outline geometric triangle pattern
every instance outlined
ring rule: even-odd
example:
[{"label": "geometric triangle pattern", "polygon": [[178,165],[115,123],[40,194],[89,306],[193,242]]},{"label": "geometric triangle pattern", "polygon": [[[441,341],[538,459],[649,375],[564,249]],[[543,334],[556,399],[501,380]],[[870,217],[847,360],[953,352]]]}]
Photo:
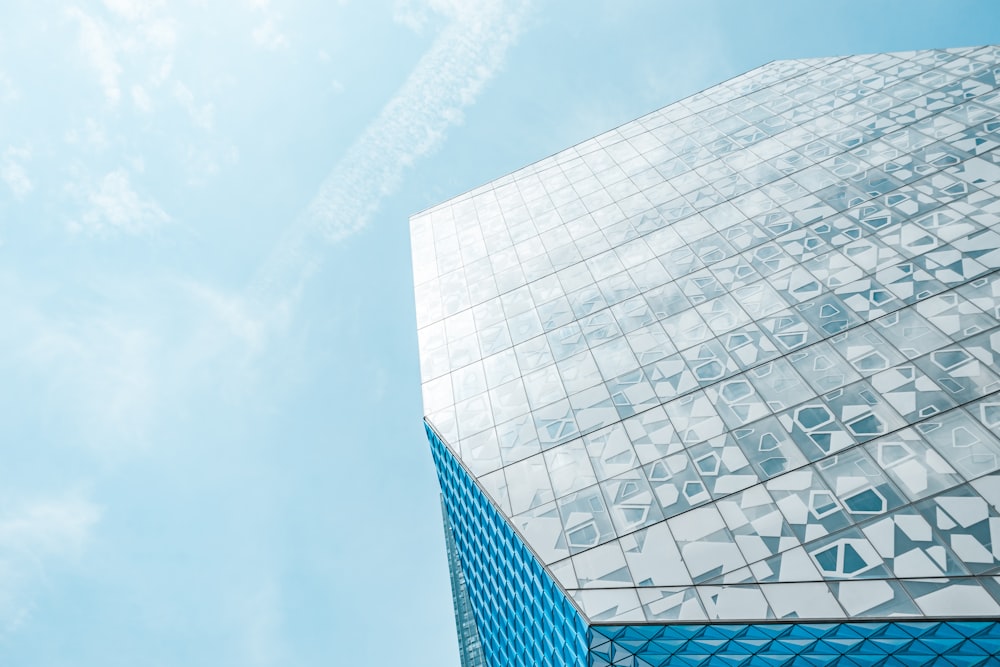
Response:
[{"label": "geometric triangle pattern", "polygon": [[475,618],[475,610],[470,599],[451,526],[447,518],[442,500],[443,529],[445,536],[445,540],[455,617],[459,651],[459,664],[463,667],[488,667],[483,654],[482,644]]},{"label": "geometric triangle pattern", "polygon": [[990,46],[773,62],[681,100],[413,216],[410,223],[425,422],[485,660],[492,665],[828,664],[980,664],[996,652],[996,626],[981,620],[1000,618],[1000,47]]},{"label": "geometric triangle pattern", "polygon": [[[1000,651],[1000,622],[993,620],[738,624],[586,625],[568,598],[548,576],[428,425],[427,430],[449,514],[455,512],[462,572],[466,575],[487,664],[493,667],[569,667],[579,665],[594,667],[754,666],[885,665],[937,665],[974,666],[995,664]],[[471,531],[473,521],[480,527]]]},{"label": "geometric triangle pattern", "polygon": [[576,609],[478,488],[430,427],[426,426],[444,500],[446,515],[451,526],[487,664],[493,667],[573,667],[586,664],[585,625]]},{"label": "geometric triangle pattern", "polygon": [[1000,624],[996,620],[923,622],[917,621],[883,622],[736,624],[649,626],[594,626],[589,629],[590,667],[632,666],[637,667],[716,666],[835,665],[854,666],[883,665],[995,665],[1000,654]]}]

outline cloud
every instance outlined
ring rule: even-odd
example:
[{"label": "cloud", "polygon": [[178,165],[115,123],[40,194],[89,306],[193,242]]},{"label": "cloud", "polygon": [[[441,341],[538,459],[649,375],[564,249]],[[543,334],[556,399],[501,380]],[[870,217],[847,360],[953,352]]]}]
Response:
[{"label": "cloud", "polygon": [[100,519],[101,509],[88,500],[79,497],[59,498],[27,503],[0,516],[0,553],[7,556],[16,552],[30,554],[35,557],[60,556],[72,557],[80,554],[90,537],[93,527]]},{"label": "cloud", "polygon": [[108,12],[105,20],[86,13],[77,7],[67,9],[67,15],[78,23],[78,45],[85,62],[95,74],[106,99],[113,107],[118,104],[122,96],[122,79],[141,80],[142,84],[124,85],[130,91],[134,103],[141,112],[151,108],[149,92],[163,83],[172,69],[173,53],[177,40],[177,21],[171,17],[160,15],[165,3],[158,1],[135,0],[105,0],[104,5]]},{"label": "cloud", "polygon": [[273,51],[287,47],[289,43],[285,34],[280,30],[279,25],[280,17],[276,15],[266,17],[263,22],[253,29],[252,34],[252,38],[255,45],[261,48]]},{"label": "cloud", "polygon": [[45,582],[47,569],[54,562],[63,562],[78,558],[86,548],[102,515],[102,509],[86,498],[73,494],[62,497],[17,502],[0,515],[0,638],[14,631],[30,617],[35,589]]},{"label": "cloud", "polygon": [[417,8],[414,2],[407,0],[397,0],[393,5],[393,19],[395,22],[405,26],[416,32],[421,32],[426,24],[429,17],[428,13]]},{"label": "cloud", "polygon": [[103,3],[108,10],[130,21],[136,21],[148,18],[155,9],[162,7],[163,2],[155,0],[103,0]]},{"label": "cloud", "polygon": [[241,601],[240,610],[241,624],[245,630],[242,634],[244,664],[257,666],[289,664],[288,656],[282,639],[283,613],[284,604],[280,585],[272,581],[265,581],[258,584],[256,590],[252,590]]},{"label": "cloud", "polygon": [[196,187],[204,186],[219,173],[223,165],[232,165],[238,163],[240,159],[240,153],[238,148],[233,144],[218,143],[208,146],[203,142],[189,144],[185,146],[181,160],[188,185]]},{"label": "cloud", "polygon": [[383,199],[395,190],[405,170],[444,141],[448,128],[462,121],[462,111],[473,103],[485,85],[502,68],[508,48],[517,40],[529,11],[528,0],[495,0],[479,2],[432,2],[428,4],[454,19],[443,29],[402,86],[330,172],[304,214],[292,226],[258,274],[254,288],[258,293],[284,296],[297,293],[309,273],[320,263],[323,243],[336,243],[365,228]]},{"label": "cloud", "polygon": [[[60,432],[71,434],[65,445],[91,454],[108,464],[131,460],[158,442],[176,425],[177,418],[207,405],[220,405],[242,398],[256,387],[262,359],[274,337],[286,335],[287,309],[273,303],[267,310],[243,294],[194,280],[152,273],[143,266],[128,275],[105,279],[81,274],[79,288],[68,293],[65,284],[57,288],[0,269],[0,307],[9,326],[0,329],[0,366],[4,367],[10,390],[34,396],[30,409],[59,424]],[[0,519],[4,508],[4,489],[0,489]],[[40,446],[47,441],[43,438],[32,446]]]},{"label": "cloud", "polygon": [[125,169],[118,169],[105,175],[96,190],[87,195],[88,207],[79,220],[70,224],[71,231],[99,235],[121,233],[133,235],[145,234],[170,221],[170,217],[154,200],[141,197],[132,187],[129,174]]},{"label": "cloud", "polygon": [[436,14],[452,20],[464,21],[476,17],[480,10],[482,3],[477,0],[395,0],[393,4],[393,20],[417,32],[421,32]]},{"label": "cloud", "polygon": [[69,16],[77,21],[79,25],[78,45],[92,70],[96,73],[101,87],[107,100],[112,104],[117,104],[121,96],[119,81],[122,72],[122,68],[118,62],[115,51],[107,28],[105,24],[93,18],[77,8],[73,7],[68,10]]},{"label": "cloud", "polygon": [[0,161],[0,177],[17,199],[22,199],[33,190],[33,185],[22,163],[31,157],[31,152],[29,148],[18,148],[11,146],[4,152],[2,161]]},{"label": "cloud", "polygon": [[15,84],[8,74],[0,70],[0,103],[8,103],[17,101],[20,97],[20,93]]},{"label": "cloud", "polygon": [[171,49],[175,45],[177,38],[176,22],[174,20],[165,18],[151,20],[143,25],[141,32],[150,45],[160,49]]},{"label": "cloud", "polygon": [[158,15],[163,8],[165,3],[161,0],[104,0],[103,3],[112,15],[130,25],[128,29],[120,36],[120,48],[125,51],[143,50],[148,47],[160,49],[171,49],[175,44],[177,39],[176,28],[177,24],[174,19]]},{"label": "cloud", "polygon": [[155,408],[159,389],[153,365],[161,343],[157,336],[139,322],[127,320],[118,315],[103,313],[81,318],[60,318],[31,308],[20,324],[27,331],[32,331],[30,342],[21,349],[21,359],[48,381],[49,392],[67,416],[76,420],[80,442],[97,441],[105,450],[130,449],[141,445],[147,440],[147,428]]},{"label": "cloud", "polygon": [[262,21],[251,32],[252,41],[259,48],[274,51],[288,47],[289,41],[286,35],[281,31],[280,26],[282,15],[271,8],[269,0],[249,0],[251,9],[263,15]]},{"label": "cloud", "polygon": [[283,319],[283,312],[277,311],[265,314],[256,310],[242,297],[224,292],[200,283],[187,282],[182,285],[185,292],[191,296],[202,312],[209,314],[209,319],[214,322],[214,327],[228,341],[238,341],[241,347],[250,357],[263,351],[274,325],[280,325]]},{"label": "cloud", "polygon": [[152,109],[152,102],[149,95],[146,91],[143,86],[137,84],[132,86],[131,91],[131,95],[133,103],[136,109],[144,113],[149,113]]},{"label": "cloud", "polygon": [[107,135],[102,125],[98,123],[95,119],[88,117],[84,122],[82,127],[76,128],[72,128],[68,130],[65,136],[65,140],[72,145],[82,145],[96,151],[102,151],[108,147],[109,143]]},{"label": "cloud", "polygon": [[195,101],[194,96],[188,87],[178,80],[174,83],[173,92],[174,97],[182,107],[197,127],[207,130],[212,128],[214,117],[214,104],[208,103],[199,106]]}]

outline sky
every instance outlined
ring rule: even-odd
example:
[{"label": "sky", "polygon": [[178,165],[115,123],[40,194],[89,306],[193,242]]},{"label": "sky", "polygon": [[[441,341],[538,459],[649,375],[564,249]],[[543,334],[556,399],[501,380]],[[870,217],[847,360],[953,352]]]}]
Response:
[{"label": "sky", "polygon": [[338,0],[7,0],[0,13],[0,665],[19,667],[408,665],[458,667],[436,479],[422,425],[407,216],[770,60],[1000,43],[1000,3],[990,0],[844,2],[611,0]]}]

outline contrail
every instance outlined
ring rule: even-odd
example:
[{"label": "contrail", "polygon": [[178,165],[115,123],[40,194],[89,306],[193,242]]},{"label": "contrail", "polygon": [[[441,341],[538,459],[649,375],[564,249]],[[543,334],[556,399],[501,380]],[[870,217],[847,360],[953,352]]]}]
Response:
[{"label": "contrail", "polygon": [[502,66],[507,51],[521,33],[529,8],[530,0],[472,3],[472,8],[459,12],[438,36],[403,85],[348,150],[325,179],[314,199],[290,227],[257,273],[250,287],[250,296],[265,304],[288,305],[295,300],[312,273],[321,265],[328,245],[339,241],[367,227],[383,198],[395,191],[405,169],[443,142],[447,129],[462,120],[462,110],[473,103],[483,88]]}]

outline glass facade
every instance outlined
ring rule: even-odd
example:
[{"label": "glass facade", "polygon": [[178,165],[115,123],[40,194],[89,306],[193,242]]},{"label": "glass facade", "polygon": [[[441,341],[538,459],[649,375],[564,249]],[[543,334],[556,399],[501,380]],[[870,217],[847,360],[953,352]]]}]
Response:
[{"label": "glass facade", "polygon": [[459,650],[459,663],[461,667],[488,667],[483,654],[481,641],[475,619],[474,609],[468,592],[452,529],[447,517],[446,509],[442,497],[442,515],[449,571]]},{"label": "glass facade", "polygon": [[701,665],[705,660],[860,664],[985,663],[997,652],[1000,581],[1000,47],[771,62],[410,218],[425,417],[447,511],[487,665]]}]

